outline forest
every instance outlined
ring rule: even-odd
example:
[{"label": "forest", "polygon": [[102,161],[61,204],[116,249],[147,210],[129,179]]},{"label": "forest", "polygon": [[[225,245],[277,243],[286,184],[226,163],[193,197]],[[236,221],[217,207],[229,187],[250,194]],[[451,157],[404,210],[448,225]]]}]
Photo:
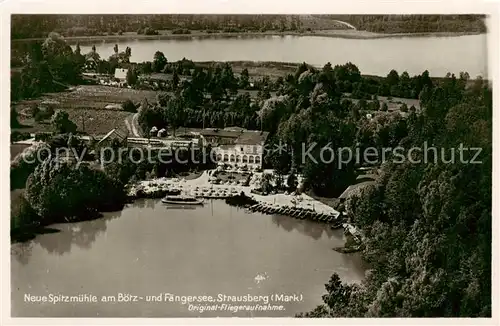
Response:
[{"label": "forest", "polygon": [[129,32],[152,35],[158,30],[190,31],[221,32],[309,31],[315,30],[341,29],[346,27],[334,20],[344,21],[353,25],[359,30],[384,33],[458,32],[482,33],[486,31],[484,16],[478,15],[287,15],[165,15],[38,15],[34,17],[30,15],[12,15],[11,34],[11,39],[43,38],[51,32],[57,32],[65,36],[82,36],[119,35]]},{"label": "forest", "polygon": [[[348,212],[354,223],[362,229],[367,237],[363,257],[371,266],[366,279],[359,285],[342,283],[335,273],[325,286],[327,292],[323,297],[324,304],[300,317],[486,317],[491,316],[491,237],[492,111],[492,93],[487,84],[478,79],[472,88],[466,89],[456,80],[452,78],[433,90],[429,96],[421,99],[424,110],[420,115],[412,113],[406,121],[406,133],[393,140],[408,147],[419,146],[425,141],[446,150],[446,159],[437,160],[438,153],[434,153],[429,162],[420,164],[392,164],[388,161],[382,165],[382,177],[373,185],[362,190],[348,201]],[[481,148],[481,164],[466,164],[452,159],[451,148],[457,148],[461,145],[470,148]]]},{"label": "forest", "polygon": [[486,32],[485,19],[484,15],[326,15],[331,18],[345,21],[353,25],[359,30],[363,30],[381,33],[417,33],[450,32],[473,32],[482,33]]}]

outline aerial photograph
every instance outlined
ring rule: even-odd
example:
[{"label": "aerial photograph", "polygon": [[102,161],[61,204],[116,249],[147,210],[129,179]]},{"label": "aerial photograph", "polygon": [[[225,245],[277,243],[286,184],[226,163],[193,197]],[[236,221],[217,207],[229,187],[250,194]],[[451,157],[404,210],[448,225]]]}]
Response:
[{"label": "aerial photograph", "polygon": [[144,318],[277,317],[307,318],[380,317],[492,317],[492,74],[487,62],[491,16],[475,14],[432,15],[238,14],[11,14],[10,28],[10,317]]}]

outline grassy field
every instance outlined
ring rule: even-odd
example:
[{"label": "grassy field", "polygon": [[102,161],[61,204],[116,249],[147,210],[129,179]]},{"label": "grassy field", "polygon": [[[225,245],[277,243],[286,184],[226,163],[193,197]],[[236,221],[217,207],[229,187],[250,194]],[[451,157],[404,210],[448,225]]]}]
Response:
[{"label": "grassy field", "polygon": [[[418,112],[420,109],[420,101],[417,99],[413,99],[394,97],[390,98],[383,96],[378,96],[378,99],[379,103],[386,103],[388,107],[388,112],[393,112],[400,111],[400,108],[403,103],[407,105],[408,109],[412,106],[416,106],[415,107]],[[350,97],[350,94],[346,93],[345,92],[344,97],[344,98],[348,99],[354,103],[358,103],[359,101],[358,99],[354,99]],[[369,102],[371,101],[366,101]]]},{"label": "grassy field", "polygon": [[[294,74],[300,63],[275,62],[267,61],[268,62],[245,61],[229,61],[234,73],[239,74],[246,68],[248,70],[249,76],[256,78],[260,78],[264,76],[268,76],[271,78],[284,77],[288,74]],[[207,67],[217,62],[210,61],[208,62],[196,62],[201,66],[205,66]]]},{"label": "grassy field", "polygon": [[31,105],[36,104],[43,106],[52,106],[55,110],[62,109],[68,112],[70,119],[77,124],[79,131],[84,131],[89,134],[104,134],[114,128],[126,128],[124,120],[133,114],[121,110],[120,105],[126,100],[130,100],[139,104],[145,98],[150,102],[155,102],[156,92],[152,91],[137,90],[96,85],[84,85],[78,87],[74,90],[66,92],[46,94],[40,98],[33,100],[25,100],[12,104],[20,115],[20,121],[23,127],[15,130],[27,132],[49,131],[50,127],[49,121],[40,122],[36,122],[27,112]]}]

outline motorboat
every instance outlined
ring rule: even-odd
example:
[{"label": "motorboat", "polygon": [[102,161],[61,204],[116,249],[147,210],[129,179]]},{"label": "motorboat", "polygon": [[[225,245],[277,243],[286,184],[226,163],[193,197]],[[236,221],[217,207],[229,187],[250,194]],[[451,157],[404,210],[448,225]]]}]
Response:
[{"label": "motorboat", "polygon": [[190,205],[202,205],[203,203],[203,199],[200,199],[192,196],[186,195],[166,195],[161,201],[166,204]]}]

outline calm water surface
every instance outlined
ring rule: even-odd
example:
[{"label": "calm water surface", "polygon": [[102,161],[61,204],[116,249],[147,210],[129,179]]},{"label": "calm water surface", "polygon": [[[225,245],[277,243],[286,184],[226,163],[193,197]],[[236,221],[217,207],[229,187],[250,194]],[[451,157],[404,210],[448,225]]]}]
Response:
[{"label": "calm water surface", "polygon": [[[419,74],[426,70],[433,76],[439,77],[451,72],[457,74],[461,71],[467,71],[473,79],[479,75],[487,78],[487,34],[447,37],[408,37],[369,39],[354,39],[308,36],[269,36],[221,37],[160,40],[121,40],[118,44],[121,52],[128,46],[132,49],[132,60],[137,62],[152,61],[155,51],[162,51],[170,62],[184,58],[196,61],[235,61],[240,60],[257,61],[306,62],[310,64],[321,66],[328,62],[334,64],[342,64],[349,62],[355,63],[363,74],[386,76],[392,68],[401,73],[406,70],[410,75]],[[112,54],[115,41],[102,42],[95,42],[97,50],[103,58],[107,58]],[[81,45],[83,54],[91,50],[92,44]]]},{"label": "calm water surface", "polygon": [[[228,206],[222,201],[215,201],[195,209],[169,209],[158,200],[142,200],[130,205],[120,212],[106,213],[104,218],[87,222],[53,225],[62,232],[42,235],[29,242],[11,245],[12,304],[12,316],[29,317],[209,317],[220,316],[259,317],[292,316],[298,312],[310,310],[320,303],[325,284],[335,271],[347,282],[359,282],[365,275],[359,256],[339,254],[331,249],[343,244],[342,231],[333,231],[321,224],[284,217],[256,214]],[[156,295],[167,292],[179,295],[269,295],[276,293],[294,293],[303,295],[302,302],[284,303],[285,311],[232,313],[220,311],[202,313],[189,311],[187,304],[162,302],[106,303],[29,303],[24,301],[24,294],[40,295],[59,294],[68,295],[91,294],[99,297],[117,295],[121,292],[139,296]]]}]

